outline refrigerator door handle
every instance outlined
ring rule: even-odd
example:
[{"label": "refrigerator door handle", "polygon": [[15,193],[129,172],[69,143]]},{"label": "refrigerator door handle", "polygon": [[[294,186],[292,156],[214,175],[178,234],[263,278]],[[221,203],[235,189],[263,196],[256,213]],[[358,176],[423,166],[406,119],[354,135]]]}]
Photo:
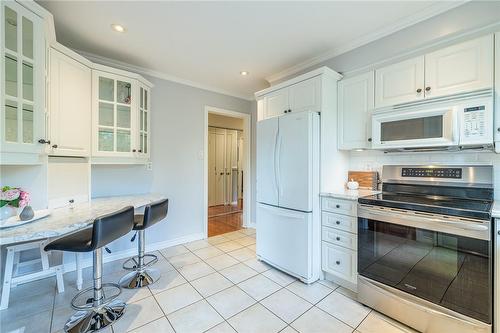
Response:
[{"label": "refrigerator door handle", "polygon": [[281,154],[282,140],[283,142],[281,135],[278,135],[278,139],[277,156],[277,177],[278,197],[278,201],[279,203],[279,199],[283,194],[283,190],[281,187],[281,175],[280,171],[281,165]]},{"label": "refrigerator door handle", "polygon": [[275,188],[277,196],[279,197],[279,188],[277,176],[277,149],[279,134],[279,128],[276,130],[275,139],[273,150],[273,152],[274,164],[273,162],[274,172]]}]

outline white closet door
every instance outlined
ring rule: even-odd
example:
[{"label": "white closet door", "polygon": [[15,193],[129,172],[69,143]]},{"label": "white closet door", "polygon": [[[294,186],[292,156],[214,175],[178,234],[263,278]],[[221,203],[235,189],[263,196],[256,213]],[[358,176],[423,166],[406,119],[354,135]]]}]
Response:
[{"label": "white closet door", "polygon": [[276,147],[278,132],[278,118],[272,118],[261,121],[257,123],[257,191],[257,202],[278,206],[278,190],[276,178],[276,165],[275,161],[276,157]]},{"label": "white closet door", "polygon": [[221,205],[225,203],[225,177],[226,179],[225,170],[225,144],[226,146],[225,130],[221,129],[217,129],[215,135],[215,167],[216,171],[215,184],[215,205]]},{"label": "white closet door", "polygon": [[312,211],[313,157],[313,113],[306,112],[295,114],[289,114],[279,118],[279,131],[277,149],[277,176],[279,192],[279,206],[285,208],[308,212]]},{"label": "white closet door", "polygon": [[233,202],[233,168],[237,168],[236,144],[237,144],[237,130],[226,130],[226,165],[225,169],[226,175],[226,182],[225,187],[226,191],[225,195],[226,199],[224,203],[229,204]]},{"label": "white closet door", "polygon": [[215,205],[216,201],[216,180],[217,176],[216,163],[216,146],[215,142],[216,140],[216,136],[215,129],[209,129],[208,144],[208,205],[211,206]]}]

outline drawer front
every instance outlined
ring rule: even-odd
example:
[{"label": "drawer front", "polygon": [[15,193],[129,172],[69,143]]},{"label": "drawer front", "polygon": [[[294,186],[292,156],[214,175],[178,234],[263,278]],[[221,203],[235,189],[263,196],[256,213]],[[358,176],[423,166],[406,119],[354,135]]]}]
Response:
[{"label": "drawer front", "polygon": [[322,269],[327,272],[354,283],[356,283],[357,267],[357,252],[352,250],[348,249],[325,242],[322,242]]},{"label": "drawer front", "polygon": [[355,216],[357,215],[357,201],[346,200],[327,197],[322,197],[322,210],[344,215]]},{"label": "drawer front", "polygon": [[357,218],[349,216],[337,214],[326,212],[322,212],[322,225],[325,226],[330,227],[357,234]]},{"label": "drawer front", "polygon": [[345,231],[341,231],[341,230],[323,226],[322,229],[322,240],[345,248],[357,251],[357,235]]}]

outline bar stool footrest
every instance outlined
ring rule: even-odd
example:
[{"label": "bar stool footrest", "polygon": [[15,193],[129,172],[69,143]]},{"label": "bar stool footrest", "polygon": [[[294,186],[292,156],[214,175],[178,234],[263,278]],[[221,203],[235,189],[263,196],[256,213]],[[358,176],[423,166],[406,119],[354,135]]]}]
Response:
[{"label": "bar stool footrest", "polygon": [[140,288],[145,287],[154,283],[159,279],[161,275],[159,271],[160,270],[148,268],[143,270],[130,272],[124,276],[120,279],[119,283],[122,288],[131,289],[136,289]]},{"label": "bar stool footrest", "polygon": [[63,330],[68,333],[87,333],[99,331],[114,323],[122,317],[127,304],[120,300],[115,300],[103,306],[85,311],[79,311],[72,315],[66,323]]},{"label": "bar stool footrest", "polygon": [[125,261],[123,265],[123,269],[132,271],[139,270],[142,268],[146,268],[151,266],[155,264],[158,260],[158,256],[151,254],[145,254],[144,257],[144,263],[142,267],[139,267],[139,261],[138,256],[134,256]]},{"label": "bar stool footrest", "polygon": [[94,306],[94,288],[92,287],[87,288],[77,293],[73,298],[71,302],[72,308],[78,311],[90,311],[99,308],[104,307],[114,302],[121,293],[121,289],[120,285],[113,283],[103,283],[102,288],[103,298],[98,306]]}]

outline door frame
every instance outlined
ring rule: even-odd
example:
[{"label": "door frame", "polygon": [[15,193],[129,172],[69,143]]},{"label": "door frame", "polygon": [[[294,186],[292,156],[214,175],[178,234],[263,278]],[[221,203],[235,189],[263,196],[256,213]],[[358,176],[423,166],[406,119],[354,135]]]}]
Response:
[{"label": "door frame", "polygon": [[251,205],[252,187],[251,176],[252,172],[251,167],[251,114],[230,110],[220,108],[206,105],[204,112],[204,152],[203,156],[204,164],[203,190],[204,206],[204,230],[205,238],[208,238],[208,142],[209,138],[208,127],[208,115],[209,113],[243,119],[243,124],[244,146],[243,153],[244,159],[243,164],[243,168],[245,172],[243,179],[244,184],[243,197],[243,211],[242,215],[244,228],[245,227],[252,225],[250,215],[251,217]]}]

